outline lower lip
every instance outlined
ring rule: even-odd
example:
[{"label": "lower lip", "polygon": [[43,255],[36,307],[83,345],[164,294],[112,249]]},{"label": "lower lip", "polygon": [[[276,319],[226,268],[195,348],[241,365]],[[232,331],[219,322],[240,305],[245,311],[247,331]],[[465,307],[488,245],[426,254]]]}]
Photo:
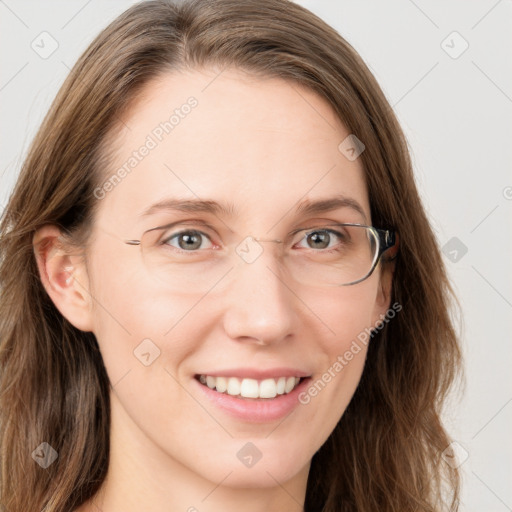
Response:
[{"label": "lower lip", "polygon": [[195,383],[209,400],[218,408],[229,415],[243,421],[258,423],[264,423],[278,420],[287,416],[300,404],[298,397],[301,392],[307,388],[310,378],[304,378],[297,387],[287,394],[279,395],[272,399],[248,399],[232,396],[226,393],[220,393],[200,383],[197,379],[192,379]]}]

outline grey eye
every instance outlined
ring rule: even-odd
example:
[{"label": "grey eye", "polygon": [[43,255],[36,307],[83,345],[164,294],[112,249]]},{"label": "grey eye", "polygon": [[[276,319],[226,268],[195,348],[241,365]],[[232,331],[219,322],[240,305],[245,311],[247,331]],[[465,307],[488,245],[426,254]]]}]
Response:
[{"label": "grey eye", "polygon": [[307,240],[310,247],[316,249],[322,249],[328,247],[331,239],[330,233],[323,231],[317,231],[307,235]]},{"label": "grey eye", "polygon": [[[197,249],[204,248],[202,246],[205,239],[208,240],[210,239],[203,233],[199,231],[190,230],[177,233],[167,238],[163,243],[173,246],[186,251],[193,251]],[[177,240],[177,246],[175,243]]]}]

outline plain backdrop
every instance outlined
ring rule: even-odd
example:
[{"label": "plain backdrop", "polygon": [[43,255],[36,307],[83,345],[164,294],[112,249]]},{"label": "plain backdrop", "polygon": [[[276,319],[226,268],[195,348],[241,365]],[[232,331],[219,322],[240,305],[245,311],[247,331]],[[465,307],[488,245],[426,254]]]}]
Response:
[{"label": "plain backdrop", "polygon": [[[512,444],[510,440],[512,421],[512,321],[511,251],[512,215],[512,47],[510,39],[512,4],[510,0],[455,1],[393,0],[388,1],[324,0],[298,1],[329,23],[355,47],[375,75],[398,116],[410,144],[418,185],[445,256],[446,264],[463,308],[464,322],[462,336],[466,362],[466,388],[463,396],[453,394],[444,419],[457,444],[453,446],[464,474],[461,511],[505,512],[512,509]],[[133,2],[126,0],[45,0],[0,0],[0,208],[6,203],[29,144],[67,73],[96,34]]]}]

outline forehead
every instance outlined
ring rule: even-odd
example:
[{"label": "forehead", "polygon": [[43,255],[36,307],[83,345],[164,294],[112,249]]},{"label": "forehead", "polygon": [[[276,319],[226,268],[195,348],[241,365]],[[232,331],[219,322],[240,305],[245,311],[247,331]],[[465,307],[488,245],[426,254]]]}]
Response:
[{"label": "forehead", "polygon": [[239,216],[246,216],[256,221],[256,216],[267,225],[290,210],[300,201],[321,199],[340,194],[359,202],[369,218],[369,207],[361,159],[349,160],[337,147],[350,134],[327,101],[312,91],[294,83],[277,78],[260,78],[235,69],[219,70],[208,69],[168,73],[147,84],[142,93],[123,118],[115,138],[113,164],[104,174],[104,183],[111,180],[100,206],[100,214],[126,225],[137,223],[140,214],[152,204],[169,198],[210,199],[234,205]]}]

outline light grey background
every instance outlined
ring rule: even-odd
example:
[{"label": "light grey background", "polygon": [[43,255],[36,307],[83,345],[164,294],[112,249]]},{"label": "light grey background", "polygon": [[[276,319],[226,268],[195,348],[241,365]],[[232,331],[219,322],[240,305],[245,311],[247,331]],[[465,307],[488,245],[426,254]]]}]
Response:
[{"label": "light grey background", "polygon": [[[409,140],[419,187],[440,243],[446,254],[446,263],[464,311],[463,342],[466,360],[467,385],[463,399],[455,395],[444,419],[456,441],[464,479],[461,511],[512,511],[512,445],[510,438],[512,419],[512,376],[511,365],[512,291],[510,269],[512,258],[512,174],[510,170],[512,159],[512,47],[510,39],[512,8],[511,0],[459,1],[411,1],[303,0],[299,1],[334,27],[356,48],[373,72],[395,110]],[[68,71],[95,35],[134,1],[68,0],[64,1],[0,0],[0,169],[1,177],[0,204],[5,204],[30,141]]]}]

